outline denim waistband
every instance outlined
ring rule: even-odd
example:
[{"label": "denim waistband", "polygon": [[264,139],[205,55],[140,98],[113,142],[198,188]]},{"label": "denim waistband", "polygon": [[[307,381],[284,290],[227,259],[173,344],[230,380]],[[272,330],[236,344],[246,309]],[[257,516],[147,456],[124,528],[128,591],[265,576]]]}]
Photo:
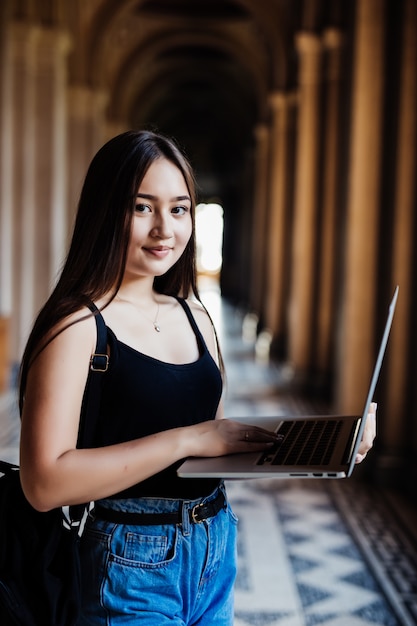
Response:
[{"label": "denim waistband", "polygon": [[184,500],[153,498],[143,498],[124,500],[116,500],[106,499],[95,503],[95,508],[92,514],[96,518],[117,524],[142,526],[174,524],[180,524],[187,527],[191,524],[196,524],[204,522],[216,516],[220,510],[225,509],[227,505],[225,490],[222,483],[213,493],[206,497],[188,501]]},{"label": "denim waistband", "polygon": [[145,497],[122,499],[106,499],[98,500],[96,504],[106,508],[121,512],[142,513],[172,513],[177,512],[184,507],[191,508],[199,504],[209,502],[217,497],[220,491],[225,495],[224,483],[223,482],[210,494],[203,497],[191,500],[182,499],[162,498]]}]

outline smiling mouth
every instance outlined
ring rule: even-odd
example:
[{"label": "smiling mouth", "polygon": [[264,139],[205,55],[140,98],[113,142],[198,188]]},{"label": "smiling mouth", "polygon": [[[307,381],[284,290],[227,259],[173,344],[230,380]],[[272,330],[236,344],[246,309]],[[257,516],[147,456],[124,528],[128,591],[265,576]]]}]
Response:
[{"label": "smiling mouth", "polygon": [[165,257],[172,249],[171,247],[165,246],[154,246],[156,247],[152,247],[144,248],[145,251],[156,256]]}]

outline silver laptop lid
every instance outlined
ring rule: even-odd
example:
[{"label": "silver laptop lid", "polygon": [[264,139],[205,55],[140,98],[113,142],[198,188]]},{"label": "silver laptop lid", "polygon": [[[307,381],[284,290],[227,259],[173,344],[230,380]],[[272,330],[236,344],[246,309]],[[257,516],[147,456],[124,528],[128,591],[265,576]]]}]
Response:
[{"label": "silver laptop lid", "polygon": [[356,437],[356,442],[353,448],[347,476],[351,475],[355,465],[355,459],[359,449],[365,427],[366,419],[371,401],[372,402],[381,367],[387,344],[391,327],[397,301],[398,298],[399,286],[397,285],[391,302],[389,308],[388,315],[376,362],[373,372],[371,382],[366,400],[362,417],[360,421],[359,431]]}]

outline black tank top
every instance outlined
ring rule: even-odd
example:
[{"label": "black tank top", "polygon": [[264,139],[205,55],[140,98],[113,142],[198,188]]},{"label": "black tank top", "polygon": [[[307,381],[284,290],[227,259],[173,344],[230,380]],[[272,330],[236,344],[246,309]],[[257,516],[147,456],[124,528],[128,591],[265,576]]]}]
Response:
[{"label": "black tank top", "polygon": [[[197,361],[185,364],[170,364],[141,353],[120,341],[111,329],[107,327],[110,354],[109,369],[104,375],[99,424],[96,446],[105,446],[128,441],[173,428],[190,425],[214,419],[222,393],[222,379],[217,365],[212,358],[188,305],[183,299],[177,298],[184,310],[195,334],[199,350],[199,357]],[[181,479],[175,473],[181,461],[121,493],[115,494],[112,498],[155,497],[193,499],[210,494],[220,481],[209,479]]]}]

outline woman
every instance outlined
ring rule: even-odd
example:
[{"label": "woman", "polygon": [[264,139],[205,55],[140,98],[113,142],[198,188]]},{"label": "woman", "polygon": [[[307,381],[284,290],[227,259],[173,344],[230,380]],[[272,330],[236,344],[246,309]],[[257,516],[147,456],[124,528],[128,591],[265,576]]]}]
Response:
[{"label": "woman", "polygon": [[[261,451],[274,442],[275,434],[223,419],[221,361],[211,320],[199,302],[196,286],[194,224],[195,192],[191,167],[172,141],[151,132],[127,132],[109,141],[92,160],[82,191],[71,246],[58,285],[37,318],[25,352],[21,372],[21,479],[26,496],[36,509],[45,510],[64,505],[95,501],[96,505],[82,538],[83,602],[81,625],[141,623],[146,626],[169,624],[231,625],[233,621],[233,596],[236,520],[228,504],[223,484],[216,480],[182,480],[175,475],[178,465],[186,456],[215,456],[244,451]],[[90,304],[95,303],[107,326],[109,366],[104,379],[100,409],[100,422],[93,449],[76,449],[77,437],[90,360],[96,346],[96,327]],[[361,453],[370,448],[373,433],[369,431]]]}]

